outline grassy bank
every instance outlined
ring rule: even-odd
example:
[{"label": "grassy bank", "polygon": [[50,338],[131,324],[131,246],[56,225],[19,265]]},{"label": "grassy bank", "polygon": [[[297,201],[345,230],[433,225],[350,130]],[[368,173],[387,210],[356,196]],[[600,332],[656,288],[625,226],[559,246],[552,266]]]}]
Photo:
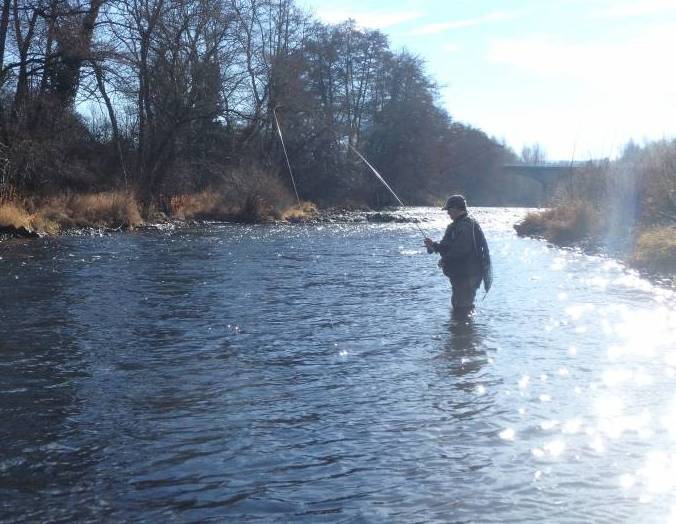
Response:
[{"label": "grassy bank", "polygon": [[[598,210],[586,204],[576,204],[572,206],[560,206],[528,214],[523,221],[515,225],[515,229],[519,235],[545,239],[557,245],[567,247],[576,246],[588,248],[603,249],[605,236],[608,231],[607,218]],[[629,265],[649,272],[676,276],[676,225],[653,225],[644,227],[639,226],[631,230],[627,230],[626,247],[618,253]]]},{"label": "grassy bank", "polygon": [[665,273],[676,275],[676,226],[664,226],[660,227],[654,227],[641,232],[637,237],[630,262],[635,266],[652,272]]},{"label": "grassy bank", "polygon": [[252,194],[232,196],[216,190],[206,190],[198,193],[189,193],[158,198],[145,207],[132,192],[114,191],[78,194],[63,194],[46,197],[23,198],[16,195],[0,199],[0,231],[18,230],[49,235],[54,235],[72,230],[87,229],[130,230],[147,223],[155,223],[174,220],[218,220],[249,223],[260,223],[280,220],[293,221],[303,221],[316,214],[316,206],[305,201],[300,208],[288,197],[275,201],[267,195]]},{"label": "grassy bank", "polygon": [[579,200],[565,205],[556,206],[546,210],[528,214],[523,221],[515,225],[517,233],[524,236],[543,238],[560,245],[569,246],[597,239],[602,229],[602,219],[597,209],[583,201]]},{"label": "grassy bank", "polygon": [[676,275],[676,141],[663,141],[640,147],[629,144],[621,158],[612,162],[605,161],[591,164],[575,172],[569,180],[564,181],[548,209],[528,214],[515,228],[518,234],[543,238],[559,245],[579,245],[609,250],[620,255],[632,266],[654,273]]}]

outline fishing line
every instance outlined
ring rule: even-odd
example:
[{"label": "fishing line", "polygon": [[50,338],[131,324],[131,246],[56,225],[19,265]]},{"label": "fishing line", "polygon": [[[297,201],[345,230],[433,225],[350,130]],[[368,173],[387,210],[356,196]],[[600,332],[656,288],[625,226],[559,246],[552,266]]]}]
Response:
[{"label": "fishing line", "polygon": [[297,200],[299,211],[301,210],[301,203],[297,189],[291,166],[289,160],[283,137],[281,129],[278,118],[276,112],[278,106],[273,108],[273,113],[276,125],[277,130],[283,150],[293,187],[295,195]]},{"label": "fishing line", "polygon": [[[376,177],[388,190],[402,207],[406,207],[402,200],[401,200],[390,186],[380,174],[367,160],[357,149],[350,144],[349,146],[359,157],[371,170]],[[429,236],[422,228],[419,224],[416,218],[413,223],[417,228],[422,235],[426,238]]]},{"label": "fishing line", "polygon": [[[377,178],[386,187],[399,203],[403,207],[405,207],[404,203],[400,199],[385,180],[378,172],[366,159],[358,150],[351,145],[348,145],[361,159],[371,170]],[[492,267],[489,267],[488,274],[489,282],[483,298],[484,301],[492,284]],[[416,221],[414,223],[422,235],[426,238],[429,237]],[[476,252],[476,239],[473,228],[473,240],[475,245],[474,248]]]},{"label": "fishing line", "polygon": [[[277,106],[273,108],[273,113],[277,131],[283,149],[287,167],[289,171],[298,205],[299,213],[302,209],[302,207],[292,170],[283,137],[283,135],[276,112],[277,108],[281,106]],[[331,308],[327,304],[326,308],[329,318],[329,322],[332,329],[335,329]],[[309,242],[310,239],[309,230],[305,226],[304,230]]]}]

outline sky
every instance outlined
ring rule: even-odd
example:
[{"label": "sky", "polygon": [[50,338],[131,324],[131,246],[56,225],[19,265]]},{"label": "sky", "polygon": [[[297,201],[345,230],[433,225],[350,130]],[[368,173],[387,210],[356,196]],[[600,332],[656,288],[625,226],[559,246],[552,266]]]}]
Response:
[{"label": "sky", "polygon": [[630,139],[639,144],[676,137],[676,0],[503,0],[298,0],[299,5],[304,6],[325,22],[337,23],[352,17],[361,27],[379,30],[388,35],[392,50],[406,49],[426,60],[428,74],[440,85],[441,102],[455,120],[477,127],[506,144],[519,154],[524,146],[539,144],[549,160],[585,160],[617,156]]}]

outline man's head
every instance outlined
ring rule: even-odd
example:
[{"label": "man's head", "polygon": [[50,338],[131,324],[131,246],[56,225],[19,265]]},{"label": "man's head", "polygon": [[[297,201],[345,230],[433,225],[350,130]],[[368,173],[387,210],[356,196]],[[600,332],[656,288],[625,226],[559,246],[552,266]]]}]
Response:
[{"label": "man's head", "polygon": [[463,214],[467,212],[466,199],[461,195],[452,195],[447,199],[446,203],[441,209],[446,210],[451,218],[454,219]]}]

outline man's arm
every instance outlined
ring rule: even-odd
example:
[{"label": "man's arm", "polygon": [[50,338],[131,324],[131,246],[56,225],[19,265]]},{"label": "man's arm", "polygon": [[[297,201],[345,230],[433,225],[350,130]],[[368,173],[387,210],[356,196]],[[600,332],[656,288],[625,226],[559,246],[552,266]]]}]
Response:
[{"label": "man's arm", "polygon": [[446,249],[441,246],[446,246],[450,240],[451,236],[451,226],[449,225],[446,230],[444,236],[441,241],[437,242],[434,241],[429,238],[425,238],[424,241],[425,246],[428,248],[428,253],[439,253],[443,255],[441,249]]},{"label": "man's arm", "polygon": [[472,226],[471,222],[467,221],[452,229],[449,225],[444,237],[440,242],[436,243],[435,250],[441,254],[444,259],[457,259],[465,257],[471,253],[474,248],[474,240],[472,234]]}]

